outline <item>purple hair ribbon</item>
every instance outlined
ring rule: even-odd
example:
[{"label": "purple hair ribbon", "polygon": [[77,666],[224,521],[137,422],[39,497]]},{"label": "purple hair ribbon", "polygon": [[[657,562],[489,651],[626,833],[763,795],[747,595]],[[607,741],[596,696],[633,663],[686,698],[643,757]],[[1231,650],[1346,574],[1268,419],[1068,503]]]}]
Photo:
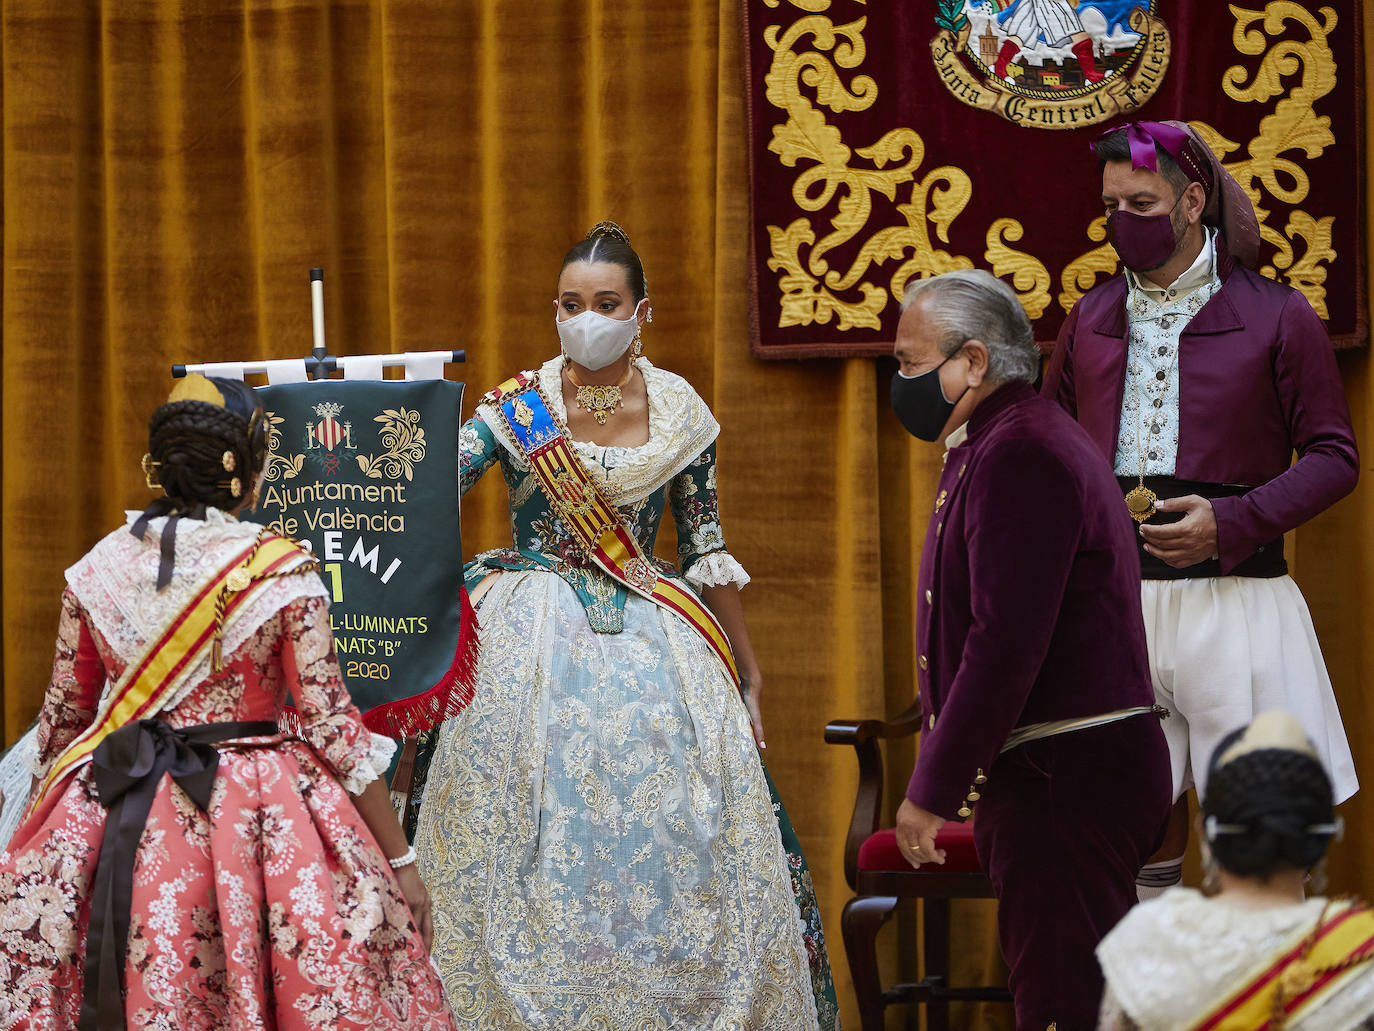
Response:
[{"label": "purple hair ribbon", "polygon": [[1169,154],[1191,179],[1198,182],[1210,191],[1212,178],[1204,164],[1197,159],[1190,134],[1184,129],[1157,121],[1133,121],[1112,128],[1103,133],[1103,137],[1126,130],[1132,169],[1143,169],[1157,173],[1156,144]]}]

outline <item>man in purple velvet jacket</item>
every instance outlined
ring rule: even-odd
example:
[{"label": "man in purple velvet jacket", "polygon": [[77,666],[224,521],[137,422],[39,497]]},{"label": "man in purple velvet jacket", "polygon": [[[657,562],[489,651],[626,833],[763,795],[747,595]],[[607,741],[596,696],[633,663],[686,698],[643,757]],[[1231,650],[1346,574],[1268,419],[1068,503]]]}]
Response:
[{"label": "man in purple velvet jacket", "polygon": [[1167,749],[1153,702],[1140,609],[1138,560],[1115,480],[1088,435],[1057,406],[1036,396],[1039,359],[1028,320],[1011,288],[984,271],[957,271],[911,284],[897,333],[892,405],[906,428],[922,440],[945,439],[948,449],[922,554],[917,591],[918,680],[925,719],[915,770],[897,817],[897,842],[912,865],[945,860],[934,839],[944,821],[976,814],[974,839],[999,901],[999,931],[1020,1029],[1075,1031],[1095,1027],[1102,981],[1094,946],[1135,901],[1135,877],[1161,836],[1170,803]]},{"label": "man in purple velvet jacket", "polygon": [[1082,297],[1065,322],[1042,391],[1076,418],[1120,479],[1120,506],[1138,521],[1142,601],[1155,697],[1174,714],[1163,726],[1170,744],[1175,805],[1166,842],[1139,878],[1144,899],[1179,881],[1188,827],[1185,793],[1193,785],[1203,795],[1206,765],[1218,740],[1262,711],[1281,707],[1297,715],[1332,778],[1338,803],[1357,790],[1353,761],[1307,607],[1286,569],[1282,536],[1349,493],[1357,480],[1358,458],[1337,366],[1324,326],[1302,294],[1256,273],[1260,234],[1251,199],[1194,131],[1180,122],[1139,122],[1108,131],[1094,145],[1110,237],[1127,269]]}]

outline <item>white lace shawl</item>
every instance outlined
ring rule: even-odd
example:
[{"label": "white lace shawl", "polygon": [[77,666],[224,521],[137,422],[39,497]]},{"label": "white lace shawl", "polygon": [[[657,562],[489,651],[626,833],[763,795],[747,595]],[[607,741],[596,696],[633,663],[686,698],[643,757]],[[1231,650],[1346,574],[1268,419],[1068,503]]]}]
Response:
[{"label": "white lace shawl", "polygon": [[[1252,971],[1280,954],[1286,943],[1295,944],[1319,919],[1327,900],[1315,897],[1297,905],[1258,910],[1204,897],[1196,889],[1178,887],[1133,908],[1100,944],[1096,952],[1107,982],[1109,998],[1143,1031],[1174,1031],[1191,1025],[1240,986]],[[1317,1008],[1288,1026],[1288,1031],[1349,1031],[1360,1026],[1374,1008],[1374,965],[1354,968]]]},{"label": "white lace shawl", "polygon": [[[257,524],[241,522],[218,509],[208,507],[205,520],[180,519],[176,529],[175,568],[171,582],[161,591],[156,590],[161,534],[167,517],[150,520],[144,540],[132,536],[127,525],[112,532],[66,572],[67,583],[108,645],[127,664],[138,658],[150,642],[163,631],[200,588],[263,529]],[[311,597],[329,598],[322,582],[316,574],[307,573],[268,580],[224,623],[223,653],[229,656],[278,611],[297,599]],[[211,672],[208,650],[190,670],[167,707],[173,707]],[[103,709],[110,687],[107,682],[100,704]],[[138,512],[127,512],[129,525],[139,516]]]},{"label": "white lace shawl", "polygon": [[[639,447],[616,450],[623,459],[610,469],[595,461],[583,461],[586,468],[614,505],[623,506],[642,501],[697,459],[718,436],[719,426],[707,405],[683,377],[655,367],[644,357],[634,360],[645,382],[648,401],[649,440]],[[534,375],[554,417],[566,424],[567,412],[563,401],[561,377],[562,357],[547,361]],[[500,413],[487,404],[478,410],[497,440],[516,458],[519,467],[524,468],[523,458]],[[575,450],[584,458],[603,448],[586,442],[572,441]]]},{"label": "white lace shawl", "polygon": [[0,810],[0,851],[6,850],[27,806],[32,778],[41,772],[37,762],[37,725],[28,730],[0,760],[0,792],[3,796],[3,806]]}]

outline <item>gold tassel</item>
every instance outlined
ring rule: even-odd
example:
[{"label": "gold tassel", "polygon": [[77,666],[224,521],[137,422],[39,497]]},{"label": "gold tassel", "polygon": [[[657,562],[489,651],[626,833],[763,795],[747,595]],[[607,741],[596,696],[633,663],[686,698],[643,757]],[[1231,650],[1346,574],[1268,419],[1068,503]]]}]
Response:
[{"label": "gold tassel", "polygon": [[221,671],[223,666],[222,657],[222,645],[223,627],[227,598],[229,591],[228,587],[223,587],[218,594],[215,607],[215,627],[211,653],[211,669],[214,674]]}]

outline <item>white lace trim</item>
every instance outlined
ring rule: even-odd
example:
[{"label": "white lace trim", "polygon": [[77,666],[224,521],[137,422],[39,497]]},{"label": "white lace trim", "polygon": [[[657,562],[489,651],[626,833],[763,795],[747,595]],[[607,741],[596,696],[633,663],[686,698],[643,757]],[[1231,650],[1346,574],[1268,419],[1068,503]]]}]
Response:
[{"label": "white lace trim", "polygon": [[[6,757],[6,761],[12,758],[16,762],[20,763],[25,771],[33,777],[44,777],[47,772],[47,765],[40,760],[37,742],[37,726],[28,731],[13,747],[11,753]],[[5,788],[7,800],[9,792]]]},{"label": "white lace trim", "polygon": [[383,735],[370,733],[371,741],[368,752],[364,759],[358,763],[351,774],[341,779],[341,783],[350,794],[360,795],[368,785],[385,774],[397,747],[396,741]]},{"label": "white lace trim", "polygon": [[[635,363],[645,381],[649,413],[649,441],[637,447],[611,447],[580,441],[572,442],[588,471],[616,506],[630,505],[643,500],[698,458],[717,437],[720,428],[706,404],[684,378],[656,367],[642,356]],[[567,413],[562,396],[561,373],[562,360],[560,356],[547,362],[534,374],[555,418],[566,423]],[[518,447],[511,438],[499,412],[484,404],[478,411],[499,442],[524,466]],[[608,455],[615,455],[614,468],[606,468]]]},{"label": "white lace trim", "polygon": [[1247,909],[1219,899],[1208,900],[1194,889],[1179,887],[1133,908],[1097,948],[1099,962],[1121,1008],[1145,1031],[1192,1026],[1211,1005],[1236,988],[1251,969],[1279,954],[1285,943],[1306,933],[1319,917],[1327,900],[1316,897],[1300,904],[1269,909]]},{"label": "white lace trim", "polygon": [[751,583],[751,578],[739,562],[726,551],[719,551],[703,556],[693,563],[684,573],[684,577],[693,587],[720,586],[735,584],[741,589]]},{"label": "white lace trim", "polygon": [[[205,520],[182,519],[177,525],[174,575],[169,585],[160,592],[156,589],[161,533],[167,517],[151,520],[143,541],[133,536],[125,525],[107,536],[66,572],[67,583],[108,645],[126,665],[136,659],[188,603],[198,589],[223,568],[230,557],[263,529],[260,525],[240,522],[218,509],[209,508]],[[263,581],[224,625],[222,652],[230,656],[279,610],[300,598],[319,597],[328,603],[328,595],[317,574],[305,573]],[[171,708],[209,675],[210,657],[208,651],[183,676],[182,685],[166,706]],[[110,686],[107,682],[100,704],[105,705]],[[128,512],[129,525],[140,513]]]},{"label": "white lace trim", "polygon": [[0,761],[0,792],[3,796],[3,808],[0,812],[0,850],[6,849],[27,805],[32,777],[41,776],[47,771],[38,768],[37,727],[29,730]]}]

